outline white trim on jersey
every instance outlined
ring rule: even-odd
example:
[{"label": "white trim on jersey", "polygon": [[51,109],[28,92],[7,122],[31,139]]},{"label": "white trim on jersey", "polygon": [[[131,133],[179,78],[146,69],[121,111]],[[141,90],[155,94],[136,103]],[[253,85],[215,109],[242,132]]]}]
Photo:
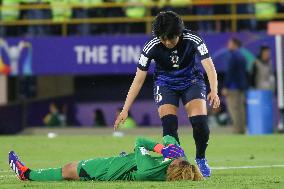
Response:
[{"label": "white trim on jersey", "polygon": [[182,39],[188,39],[194,42],[198,45],[199,43],[200,42],[196,41],[196,39],[189,37],[185,37]]},{"label": "white trim on jersey", "polygon": [[154,43],[146,50],[146,54],[156,45],[160,43],[160,39],[159,41]]},{"label": "white trim on jersey", "polygon": [[144,46],[143,51],[151,45],[152,43],[158,41],[156,40],[160,40],[156,37],[151,40]]},{"label": "white trim on jersey", "polygon": [[148,47],[153,43],[159,40],[156,36],[155,38],[154,38],[150,41],[144,46],[143,51],[145,52]]},{"label": "white trim on jersey", "polygon": [[198,39],[192,36],[184,36],[184,38],[190,38],[199,43],[203,42],[201,41],[203,40],[198,40]]},{"label": "white trim on jersey", "polygon": [[197,41],[202,42],[202,39],[198,36],[193,34],[187,33],[183,36],[186,37],[191,37],[196,39]]},{"label": "white trim on jersey", "polygon": [[155,44],[160,43],[160,40],[159,39],[154,41],[146,48],[145,48],[144,52],[148,53],[149,49],[150,49],[154,46],[152,45],[157,45]]}]

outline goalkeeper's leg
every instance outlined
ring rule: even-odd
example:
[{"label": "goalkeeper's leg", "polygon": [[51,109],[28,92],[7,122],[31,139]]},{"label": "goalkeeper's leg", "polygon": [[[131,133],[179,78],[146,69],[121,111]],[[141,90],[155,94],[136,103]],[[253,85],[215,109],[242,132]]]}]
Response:
[{"label": "goalkeeper's leg", "polygon": [[60,168],[51,168],[34,170],[28,169],[26,174],[25,174],[27,179],[29,180],[36,181],[52,181],[71,180],[79,180],[78,174],[77,173],[77,169],[78,163],[69,163]]},{"label": "goalkeeper's leg", "polygon": [[64,166],[61,168],[50,168],[34,170],[29,169],[29,168],[22,163],[18,157],[15,152],[11,151],[9,154],[9,164],[10,166],[17,175],[20,180],[42,181],[51,181],[72,180],[79,180],[79,175],[78,177],[77,171],[78,163],[69,163]]}]

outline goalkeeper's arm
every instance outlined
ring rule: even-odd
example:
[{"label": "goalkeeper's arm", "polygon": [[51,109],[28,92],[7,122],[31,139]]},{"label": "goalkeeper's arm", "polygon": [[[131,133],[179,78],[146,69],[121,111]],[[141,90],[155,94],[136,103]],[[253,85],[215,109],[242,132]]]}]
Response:
[{"label": "goalkeeper's arm", "polygon": [[143,147],[148,150],[151,151],[155,152],[159,154],[161,154],[162,149],[164,148],[164,145],[160,143],[153,141],[152,140],[140,137],[136,139],[136,143],[135,146],[138,147]]},{"label": "goalkeeper's arm", "polygon": [[176,145],[178,144],[176,140],[172,137],[167,135],[163,138],[165,146],[163,144],[155,142],[151,140],[143,138],[137,138],[136,141],[136,148],[139,147],[144,147],[146,150],[155,152],[159,154],[162,154],[164,158],[169,158],[184,157],[185,155],[183,150],[180,146]]},{"label": "goalkeeper's arm", "polygon": [[135,147],[144,147],[146,150],[155,152],[159,154],[161,154],[162,149],[166,146],[169,146],[170,144],[177,145],[178,147],[178,143],[175,139],[175,138],[168,135],[163,137],[163,142],[164,144],[159,143],[152,140],[141,137],[138,137],[136,140]]}]

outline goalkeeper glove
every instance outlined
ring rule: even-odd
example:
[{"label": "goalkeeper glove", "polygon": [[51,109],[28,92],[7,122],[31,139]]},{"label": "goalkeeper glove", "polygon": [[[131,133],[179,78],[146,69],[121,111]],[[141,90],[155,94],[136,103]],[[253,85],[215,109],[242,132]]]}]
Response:
[{"label": "goalkeeper glove", "polygon": [[172,158],[185,157],[185,155],[184,151],[181,147],[176,145],[170,144],[169,146],[165,146],[162,150],[161,152],[164,158]]}]

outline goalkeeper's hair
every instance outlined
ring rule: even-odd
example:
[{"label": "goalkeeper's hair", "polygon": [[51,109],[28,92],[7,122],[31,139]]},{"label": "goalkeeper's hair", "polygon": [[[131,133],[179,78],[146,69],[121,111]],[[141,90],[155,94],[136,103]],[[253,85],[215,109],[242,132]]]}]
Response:
[{"label": "goalkeeper's hair", "polygon": [[167,170],[167,181],[174,181],[187,180],[198,181],[203,180],[203,177],[199,170],[199,168],[195,165],[191,165],[188,161],[184,160],[182,160],[177,164],[170,164]]},{"label": "goalkeeper's hair", "polygon": [[184,28],[184,24],[180,16],[176,13],[172,11],[167,11],[163,12],[160,12],[156,17],[154,21],[152,26],[153,28],[153,34],[157,37],[165,38],[169,39],[173,39],[175,37],[182,35],[182,33],[185,27]]}]

